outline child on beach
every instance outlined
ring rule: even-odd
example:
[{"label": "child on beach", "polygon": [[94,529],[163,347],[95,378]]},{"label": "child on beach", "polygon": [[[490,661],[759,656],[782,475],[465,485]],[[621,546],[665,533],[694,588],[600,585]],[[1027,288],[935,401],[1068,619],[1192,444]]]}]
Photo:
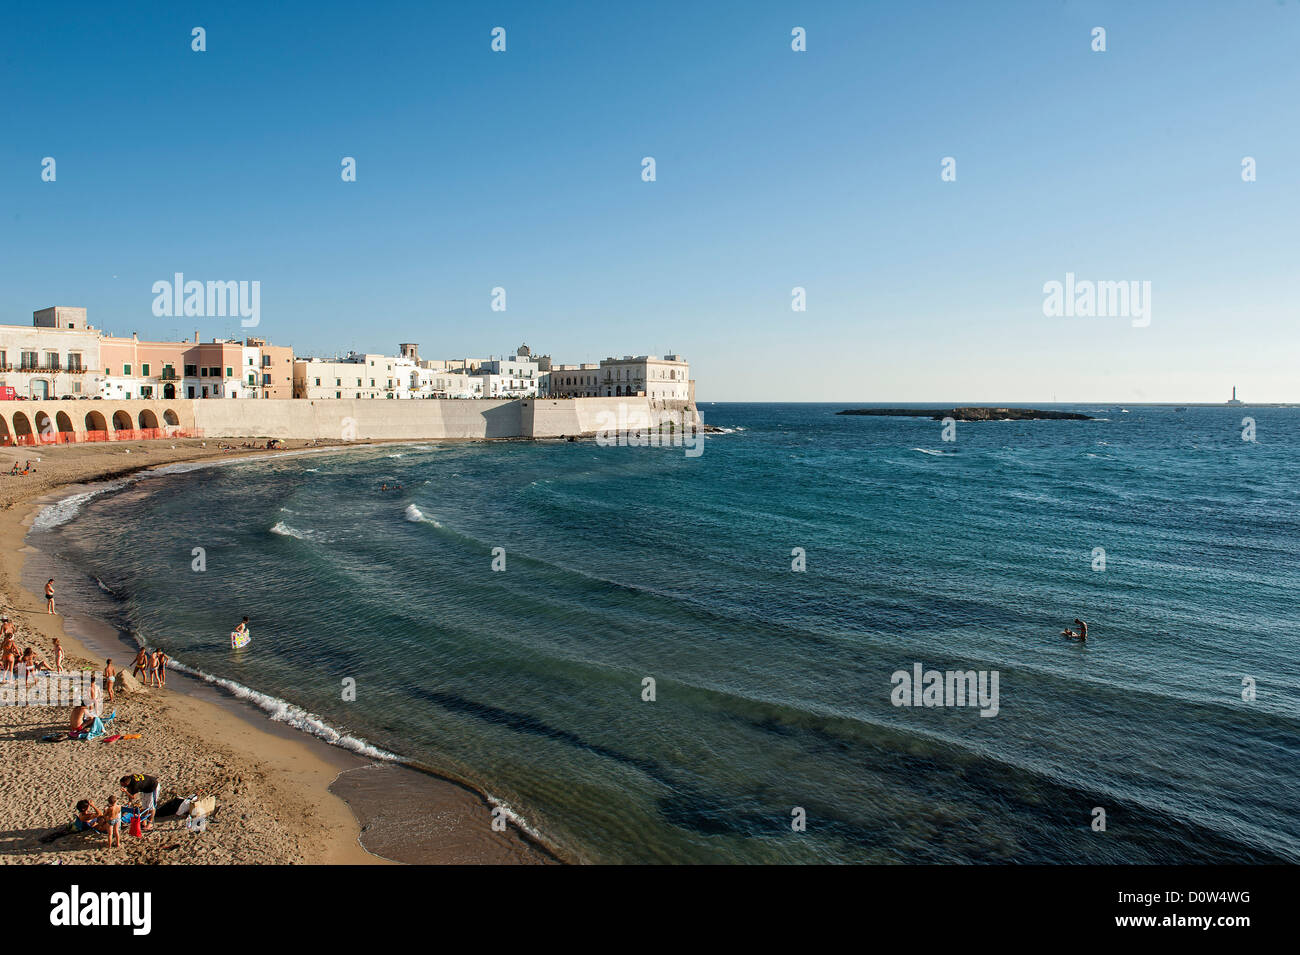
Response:
[{"label": "child on beach", "polygon": [[147,679],[149,660],[146,649],[142,647],[135,658],[133,665],[132,674],[133,677],[139,677]]},{"label": "child on beach", "polygon": [[159,675],[161,650],[155,649],[149,656],[149,686],[161,686]]},{"label": "child on beach", "polygon": [[105,815],[109,840],[108,844],[109,848],[113,847],[115,837],[117,846],[121,849],[121,807],[118,803],[118,798],[115,794],[109,797]]},{"label": "child on beach", "polygon": [[109,703],[114,703],[114,686],[116,670],[110,657],[106,660],[103,672],[103,683]]},{"label": "child on beach", "polygon": [[165,688],[166,668],[169,661],[168,655],[160,648],[156,651],[157,665],[157,669],[159,681],[159,686]]},{"label": "child on beach", "polygon": [[63,667],[64,652],[58,637],[55,637],[53,641],[54,657],[55,661],[54,666],[55,671],[61,672]]}]

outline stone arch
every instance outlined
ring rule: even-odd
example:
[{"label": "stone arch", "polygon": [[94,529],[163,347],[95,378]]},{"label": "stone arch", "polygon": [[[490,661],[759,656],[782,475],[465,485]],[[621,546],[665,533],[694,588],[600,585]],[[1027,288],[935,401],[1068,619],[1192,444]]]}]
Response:
[{"label": "stone arch", "polygon": [[133,430],[133,427],[130,415],[126,411],[120,410],[113,413],[112,424],[114,431]]},{"label": "stone arch", "polygon": [[157,418],[155,413],[149,409],[144,409],[139,412],[139,427],[142,429],[156,429],[159,427]]},{"label": "stone arch", "polygon": [[48,413],[44,409],[36,408],[33,415],[37,434],[43,437],[53,434],[55,430],[54,424]]},{"label": "stone arch", "polygon": [[62,433],[73,433],[75,430],[70,417],[67,412],[60,410],[55,417],[58,431]]},{"label": "stone arch", "polygon": [[179,426],[179,418],[175,411],[171,409],[166,409],[164,412],[164,421],[167,426]]},{"label": "stone arch", "polygon": [[3,415],[0,415],[0,445],[7,445],[12,443],[12,438],[8,421]]},{"label": "stone arch", "polygon": [[32,435],[32,427],[30,421],[24,412],[19,411],[14,413],[13,418],[13,428],[15,436],[19,438]]},{"label": "stone arch", "polygon": [[97,411],[91,411],[86,414],[85,419],[86,430],[89,432],[103,432],[108,430],[107,424],[103,414]]}]

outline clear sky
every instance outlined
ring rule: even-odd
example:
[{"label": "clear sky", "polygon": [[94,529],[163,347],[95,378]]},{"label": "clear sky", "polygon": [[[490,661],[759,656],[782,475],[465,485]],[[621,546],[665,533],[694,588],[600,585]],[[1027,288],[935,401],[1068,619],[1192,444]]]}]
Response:
[{"label": "clear sky", "polygon": [[[152,284],[182,271],[187,279],[261,281],[261,335],[309,354],[395,350],[400,341],[420,342],[422,357],[498,356],[522,342],[561,361],[675,351],[690,359],[700,400],[969,401],[1220,401],[1235,383],[1247,400],[1300,401],[1300,4],[1294,0],[1028,0],[1024,2],[266,3],[7,3],[0,18],[0,322],[29,324],[34,308],[84,304],[97,327],[154,338],[240,336],[238,320],[154,318]],[[1150,325],[1119,317],[1045,317],[1043,285],[1073,272],[1079,280],[1151,282]],[[341,181],[342,157],[356,157],[357,182]],[[807,52],[791,51],[791,28],[807,30]],[[494,26],[506,28],[506,53],[489,49]],[[190,50],[194,26],[206,28],[207,52]],[[941,159],[956,158],[956,181],[940,181]],[[1242,157],[1255,158],[1258,181],[1242,182]],[[807,289],[807,311],[791,311],[793,287]],[[490,309],[494,286],[507,289],[507,311]],[[657,181],[642,181],[643,156],[655,157]],[[45,156],[56,158],[56,182],[40,179]],[[1106,28],[1106,52],[1092,51],[1095,26]]]}]

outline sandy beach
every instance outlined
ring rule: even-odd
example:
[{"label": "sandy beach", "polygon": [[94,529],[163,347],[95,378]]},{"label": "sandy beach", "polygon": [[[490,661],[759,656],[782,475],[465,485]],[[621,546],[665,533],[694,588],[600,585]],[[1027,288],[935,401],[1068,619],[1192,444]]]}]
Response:
[{"label": "sandy beach", "polygon": [[[473,789],[392,763],[379,764],[274,723],[250,707],[177,672],[168,673],[168,687],[121,695],[103,711],[116,713],[110,733],[142,735],[139,740],[43,742],[42,736],[67,728],[70,714],[65,706],[0,706],[0,759],[8,770],[0,780],[0,863],[372,864],[385,862],[510,864],[555,862],[554,857],[515,831],[493,832],[490,804]],[[7,616],[16,624],[19,651],[32,647],[45,661],[52,661],[54,637],[63,643],[65,671],[100,670],[104,664],[75,635],[102,631],[110,642],[117,634],[101,621],[46,614],[44,598],[22,587],[24,560],[33,552],[23,541],[33,518],[61,489],[174,462],[280,453],[219,450],[213,440],[162,440],[7,449],[19,462],[32,461],[36,472],[25,476],[0,475],[0,592]],[[81,833],[41,840],[72,822],[74,803],[88,797],[102,808],[124,774],[145,773],[160,778],[160,800],[199,791],[215,796],[219,807],[206,832],[191,834],[178,819],[160,819],[155,830],[138,839],[124,833],[123,847],[108,849],[105,836]],[[112,656],[119,669],[130,669],[130,649],[119,643]],[[421,821],[419,839],[404,838],[417,814]],[[304,448],[304,442],[289,442],[289,452]]]}]

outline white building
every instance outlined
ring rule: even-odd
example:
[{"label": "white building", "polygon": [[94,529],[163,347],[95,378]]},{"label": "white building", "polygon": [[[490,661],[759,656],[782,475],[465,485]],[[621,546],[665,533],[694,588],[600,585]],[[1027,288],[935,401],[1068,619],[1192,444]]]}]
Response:
[{"label": "white building", "polygon": [[17,395],[33,399],[60,398],[66,395],[91,397],[100,393],[104,376],[101,364],[100,332],[85,323],[85,308],[53,307],[34,312],[32,325],[0,325],[0,385],[12,387]]},{"label": "white building", "polygon": [[534,358],[526,345],[521,345],[514,355],[499,359],[493,358],[480,363],[476,375],[483,380],[483,397],[536,397],[539,392],[540,363]]},{"label": "white building", "polygon": [[662,357],[648,356],[625,356],[621,359],[607,358],[599,362],[599,396],[643,395],[653,399],[689,400],[691,396],[689,363],[675,354]]}]

